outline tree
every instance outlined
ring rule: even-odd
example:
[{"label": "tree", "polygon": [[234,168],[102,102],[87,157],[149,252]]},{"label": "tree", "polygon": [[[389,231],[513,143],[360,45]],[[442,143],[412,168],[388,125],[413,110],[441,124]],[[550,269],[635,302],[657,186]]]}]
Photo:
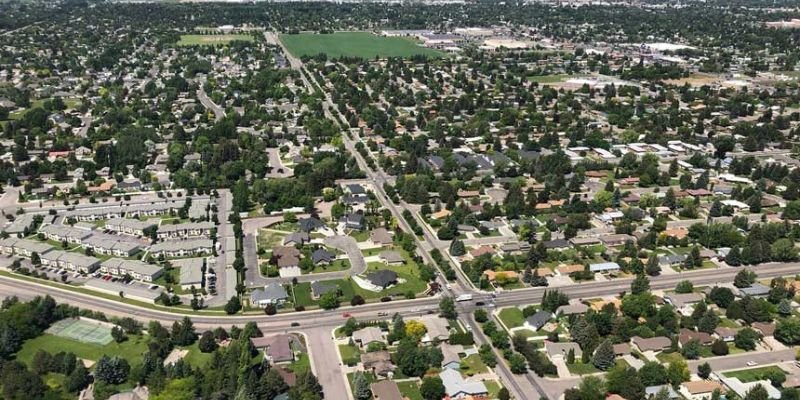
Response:
[{"label": "tree", "polygon": [[778,321],[776,327],[774,335],[775,338],[784,344],[789,345],[793,345],[800,344],[800,320],[796,317],[790,317]]},{"label": "tree", "polygon": [[111,358],[105,355],[103,355],[98,361],[95,370],[95,378],[106,383],[116,385],[124,382],[127,378],[130,371],[130,367],[128,363],[125,359],[116,356]]},{"label": "tree", "polygon": [[213,332],[209,331],[205,331],[201,336],[198,342],[198,346],[199,350],[203,353],[210,353],[218,348]]},{"label": "tree", "polygon": [[449,250],[451,255],[454,256],[459,257],[457,256],[462,256],[467,253],[466,252],[465,247],[463,241],[462,241],[458,239],[454,239],[451,243]]},{"label": "tree", "polygon": [[168,381],[162,392],[150,398],[154,400],[192,400],[196,398],[195,392],[197,385],[193,377],[189,377],[189,378],[175,379]]},{"label": "tree", "polygon": [[729,348],[727,344],[723,340],[719,339],[717,339],[712,343],[711,350],[714,355],[719,356],[727,355],[729,352]]},{"label": "tree", "polygon": [[120,327],[114,326],[111,331],[111,335],[115,342],[117,343],[121,343],[128,339],[124,332]]},{"label": "tree", "polygon": [[760,340],[760,336],[757,332],[750,328],[743,328],[737,332],[734,338],[734,343],[736,347],[748,351],[755,350],[757,340]]},{"label": "tree", "polygon": [[757,384],[749,390],[745,395],[743,400],[769,400],[770,397],[766,389],[760,384]]},{"label": "tree", "polygon": [[488,316],[485,310],[483,309],[476,309],[474,312],[474,317],[476,322],[480,323],[484,323],[488,320]]},{"label": "tree", "polygon": [[370,389],[369,384],[363,373],[359,371],[355,373],[353,378],[354,394],[356,400],[368,400],[372,399],[372,393]]},{"label": "tree", "polygon": [[578,394],[577,398],[581,400],[604,400],[606,397],[606,391],[604,382],[601,378],[594,376],[585,376],[582,380],[577,389]]},{"label": "tree", "polygon": [[420,386],[420,393],[425,400],[441,400],[446,394],[444,385],[440,377],[434,376],[432,377],[425,377],[422,382]]},{"label": "tree", "polygon": [[700,354],[700,343],[696,340],[691,340],[685,344],[684,344],[681,350],[681,354],[687,359],[693,360],[699,358]]},{"label": "tree", "polygon": [[779,304],[777,309],[778,313],[784,316],[789,316],[792,312],[792,307],[790,301],[787,299],[782,299]]},{"label": "tree", "polygon": [[645,273],[650,276],[658,276],[661,272],[661,268],[658,262],[657,254],[653,253],[650,256],[645,267]]},{"label": "tree", "polygon": [[424,336],[427,331],[427,329],[424,324],[416,320],[412,320],[405,323],[405,333],[406,337],[410,337],[417,341],[418,341]]},{"label": "tree", "polygon": [[512,373],[517,374],[523,374],[527,372],[527,367],[526,360],[524,356],[518,353],[513,353],[511,357],[508,360],[510,365],[510,369]]},{"label": "tree", "polygon": [[709,294],[709,299],[713,302],[718,306],[722,308],[726,308],[735,300],[735,296],[733,292],[730,288],[725,287],[721,287],[715,286]]},{"label": "tree", "polygon": [[756,281],[757,277],[755,273],[747,269],[743,269],[736,274],[734,280],[734,285],[738,288],[745,288],[749,287]]},{"label": "tree", "polygon": [[337,293],[333,292],[328,292],[321,296],[319,300],[319,306],[325,310],[329,310],[334,309],[339,307],[339,302],[338,298]]},{"label": "tree", "polygon": [[227,313],[226,314],[230,315],[238,313],[241,309],[242,308],[241,303],[241,302],[238,296],[232,296],[226,304],[223,310]]},{"label": "tree", "polygon": [[455,300],[451,297],[444,297],[439,301],[440,316],[447,319],[453,319],[457,318],[457,314],[455,306]]},{"label": "tree", "polygon": [[614,365],[615,361],[615,355],[611,341],[608,338],[601,343],[595,351],[592,360],[592,364],[596,367],[601,370],[606,370],[610,368]]},{"label": "tree", "polygon": [[661,385],[667,383],[666,368],[659,362],[648,361],[639,369],[639,375],[641,380],[644,385],[649,386]]},{"label": "tree", "polygon": [[697,367],[698,375],[700,378],[704,379],[708,379],[712,371],[712,369],[710,365],[706,362],[702,364],[701,364]]},{"label": "tree", "polygon": [[676,286],[675,291],[677,293],[689,293],[693,292],[694,289],[692,281],[684,280],[679,282]]},{"label": "tree", "polygon": [[640,399],[645,397],[645,388],[639,376],[634,368],[619,365],[612,368],[606,375],[606,387],[608,392],[615,393],[627,399]]},{"label": "tree", "polygon": [[173,322],[171,337],[174,344],[180,346],[187,346],[192,344],[196,341],[198,336],[194,329],[192,322],[187,315],[180,321]]},{"label": "tree", "polygon": [[725,262],[731,266],[740,266],[742,262],[741,259],[741,254],[740,250],[738,246],[733,246],[725,258]]},{"label": "tree", "polygon": [[631,283],[631,294],[636,295],[650,291],[650,284],[649,280],[646,275],[638,274]]},{"label": "tree", "polygon": [[690,374],[687,364],[684,360],[678,360],[670,363],[667,369],[667,379],[669,383],[676,386],[681,383],[689,380]]},{"label": "tree", "polygon": [[81,361],[77,361],[74,368],[66,377],[64,381],[64,385],[68,392],[74,393],[86,388],[91,382],[91,377],[88,370]]},{"label": "tree", "polygon": [[504,387],[500,389],[500,390],[498,393],[498,400],[510,400],[511,397],[509,392],[507,388]]}]

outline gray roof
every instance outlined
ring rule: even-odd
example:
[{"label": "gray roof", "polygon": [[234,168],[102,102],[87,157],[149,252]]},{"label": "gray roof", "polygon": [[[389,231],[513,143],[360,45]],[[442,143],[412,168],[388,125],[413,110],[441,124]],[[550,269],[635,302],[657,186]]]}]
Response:
[{"label": "gray roof", "polygon": [[396,251],[384,251],[379,254],[379,258],[389,263],[400,263],[405,261],[401,254]]},{"label": "gray roof", "polygon": [[165,241],[156,244],[150,247],[151,252],[172,251],[181,251],[179,250],[189,251],[203,249],[211,249],[213,245],[212,239],[200,238],[195,239],[181,240]]},{"label": "gray roof", "polygon": [[181,285],[195,285],[199,286],[203,280],[203,267],[206,261],[202,258],[192,258],[188,259],[174,260],[177,262],[172,262],[172,265],[180,268],[180,281]]},{"label": "gray roof", "polygon": [[270,283],[262,289],[260,288],[256,289],[251,292],[251,301],[255,303],[262,301],[276,301],[288,299],[288,295],[283,286],[277,283]]},{"label": "gray roof", "polygon": [[743,288],[738,289],[742,296],[764,296],[768,294],[770,290],[769,287],[760,283],[756,282],[749,287]]},{"label": "gray roof", "polygon": [[101,267],[120,269],[146,276],[152,276],[159,273],[163,270],[160,266],[148,264],[137,260],[130,260],[115,258],[111,258],[101,263]]},{"label": "gray roof", "polygon": [[297,243],[302,244],[308,242],[310,238],[308,232],[293,232],[285,237],[283,240],[283,244],[285,245],[289,243]]},{"label": "gray roof", "polygon": [[469,382],[464,380],[460,372],[452,369],[446,369],[439,374],[439,375],[445,387],[447,395],[452,398],[457,398],[462,395],[479,395],[488,393],[486,386],[481,382]]},{"label": "gray roof", "polygon": [[324,261],[329,262],[333,261],[336,257],[334,253],[322,248],[315,250],[311,255],[313,264],[316,264]]},{"label": "gray roof", "polygon": [[315,282],[311,282],[311,288],[313,297],[319,297],[327,293],[336,291],[340,287],[336,284],[331,282],[317,281],[313,281]]},{"label": "gray roof", "polygon": [[366,278],[374,285],[380,287],[385,288],[396,282],[398,277],[396,272],[389,270],[380,270],[367,274]]},{"label": "gray roof", "polygon": [[550,312],[541,310],[530,316],[526,319],[526,323],[538,329],[545,325],[552,317],[552,315]]}]

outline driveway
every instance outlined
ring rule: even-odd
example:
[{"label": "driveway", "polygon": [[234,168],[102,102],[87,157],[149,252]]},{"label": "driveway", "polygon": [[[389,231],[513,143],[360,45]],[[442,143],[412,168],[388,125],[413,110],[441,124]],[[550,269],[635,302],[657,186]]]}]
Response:
[{"label": "driveway", "polygon": [[279,149],[275,148],[267,148],[266,151],[268,155],[269,159],[269,164],[272,170],[266,174],[267,177],[278,178],[284,178],[293,176],[294,173],[292,169],[290,169],[283,165],[282,161],[280,157],[280,153]]}]

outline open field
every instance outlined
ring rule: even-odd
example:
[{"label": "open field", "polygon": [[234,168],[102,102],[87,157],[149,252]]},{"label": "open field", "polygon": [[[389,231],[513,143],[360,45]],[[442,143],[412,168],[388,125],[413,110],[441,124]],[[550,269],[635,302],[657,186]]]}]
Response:
[{"label": "open field", "polygon": [[737,378],[744,383],[756,381],[764,379],[769,379],[769,377],[775,374],[780,374],[785,375],[785,372],[780,368],[776,366],[767,366],[763,367],[733,371],[724,372],[723,375],[730,378]]},{"label": "open field", "polygon": [[529,76],[527,77],[528,81],[535,82],[542,84],[562,83],[574,76],[563,74],[557,74],[555,75],[551,75]]},{"label": "open field", "polygon": [[368,32],[338,32],[331,34],[323,34],[305,33],[279,36],[281,40],[289,51],[296,56],[312,56],[323,53],[330,57],[357,57],[371,59],[377,57],[408,57],[416,55],[422,55],[432,57],[438,57],[443,55],[440,51],[419,46],[414,41],[404,38],[378,36]]},{"label": "open field", "polygon": [[251,42],[254,40],[252,36],[240,34],[216,35],[201,35],[191,34],[189,35],[181,35],[180,39],[177,43],[178,46],[212,45],[226,45],[233,41],[246,41]]},{"label": "open field", "polygon": [[49,334],[46,334],[26,341],[21,349],[17,354],[17,360],[27,364],[32,360],[35,353],[40,349],[53,354],[63,351],[73,352],[79,358],[95,361],[99,360],[103,354],[121,356],[133,364],[141,360],[143,353],[147,351],[147,338],[140,336],[129,336],[127,341],[120,343],[112,342],[105,345],[90,344]]}]

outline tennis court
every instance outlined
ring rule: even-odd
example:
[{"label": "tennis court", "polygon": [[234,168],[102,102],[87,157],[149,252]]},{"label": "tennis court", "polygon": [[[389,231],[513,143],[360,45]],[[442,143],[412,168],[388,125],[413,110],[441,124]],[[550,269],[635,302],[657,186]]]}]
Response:
[{"label": "tennis court", "polygon": [[69,318],[54,322],[46,332],[50,334],[86,343],[104,345],[110,343],[113,339],[111,335],[111,328],[98,321],[94,321],[82,319]]}]

